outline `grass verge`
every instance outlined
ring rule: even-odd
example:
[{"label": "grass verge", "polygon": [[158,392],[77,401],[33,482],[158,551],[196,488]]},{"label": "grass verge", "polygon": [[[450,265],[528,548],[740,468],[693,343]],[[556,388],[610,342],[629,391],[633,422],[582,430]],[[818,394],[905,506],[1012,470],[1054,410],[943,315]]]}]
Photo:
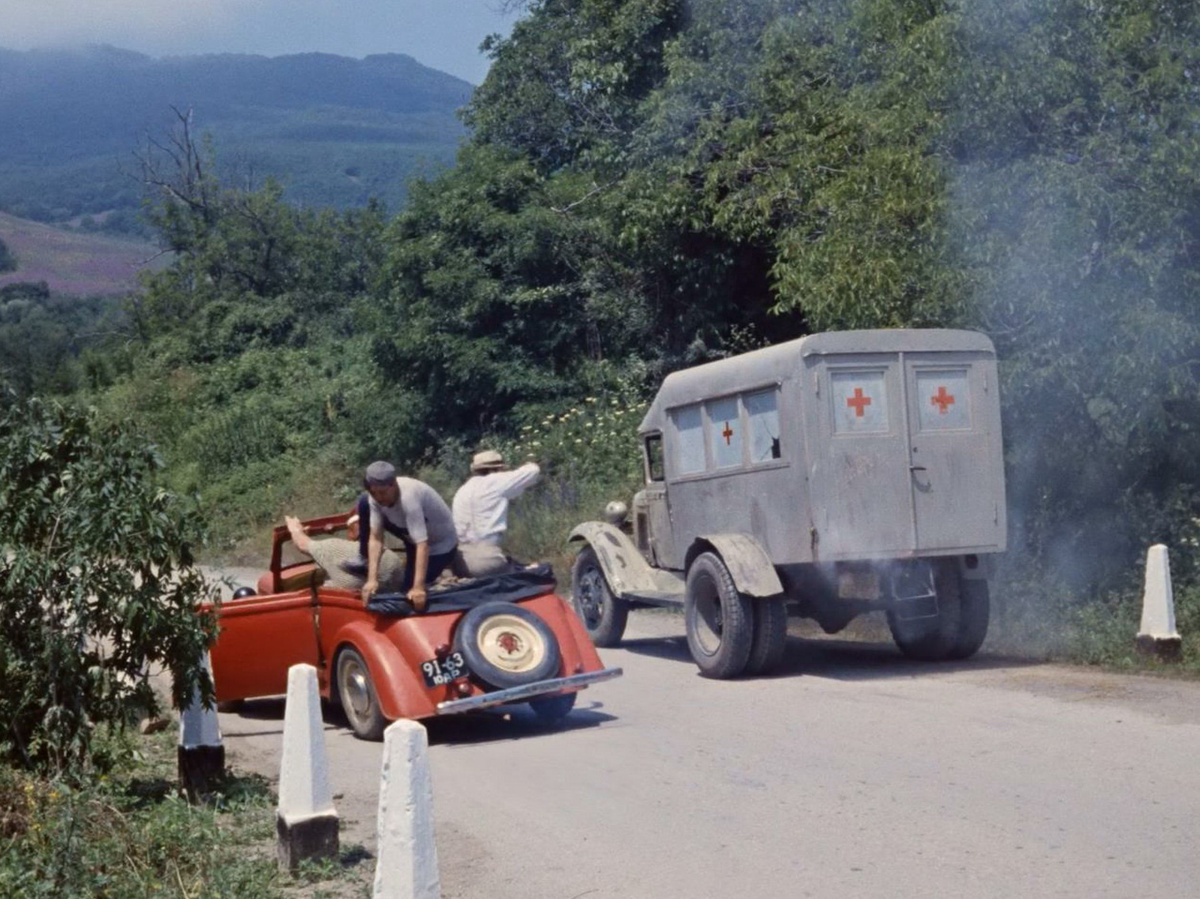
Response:
[{"label": "grass verge", "polygon": [[349,864],[306,865],[295,879],[279,871],[275,857],[274,798],[263,777],[230,775],[219,785],[206,805],[190,805],[177,794],[174,734],[169,732],[149,737],[126,736],[113,739],[119,761],[106,775],[97,773],[73,783],[46,780],[13,768],[0,767],[0,896],[21,899],[40,897],[102,897],[106,899],[142,899],[146,897],[273,899],[298,896],[362,895],[358,883],[348,883]]}]

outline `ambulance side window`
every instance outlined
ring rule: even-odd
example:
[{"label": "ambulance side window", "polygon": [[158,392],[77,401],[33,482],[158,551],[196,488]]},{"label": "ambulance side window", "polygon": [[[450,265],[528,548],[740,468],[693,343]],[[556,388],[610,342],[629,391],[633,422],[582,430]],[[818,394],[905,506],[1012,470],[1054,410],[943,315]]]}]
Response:
[{"label": "ambulance side window", "polygon": [[701,472],[705,469],[705,452],[701,410],[699,404],[674,410],[670,415],[675,429],[675,463],[676,477]]},{"label": "ambulance side window", "polygon": [[738,398],[730,398],[712,401],[707,404],[709,423],[709,435],[712,458],[715,469],[739,467],[743,464],[742,451],[742,424],[740,419]]},{"label": "ambulance side window", "polygon": [[750,450],[750,464],[754,465],[782,458],[781,450],[778,409],[776,391],[769,390],[746,395],[743,400],[746,408]]}]

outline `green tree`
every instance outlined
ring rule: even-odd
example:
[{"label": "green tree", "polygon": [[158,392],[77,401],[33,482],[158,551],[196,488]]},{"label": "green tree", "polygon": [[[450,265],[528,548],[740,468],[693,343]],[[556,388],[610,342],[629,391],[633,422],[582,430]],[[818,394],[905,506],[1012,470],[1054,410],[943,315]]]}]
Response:
[{"label": "green tree", "polygon": [[210,702],[213,686],[199,663],[216,632],[213,616],[199,612],[197,603],[216,600],[217,592],[194,565],[191,546],[198,535],[197,522],[156,482],[161,464],[154,449],[124,428],[101,426],[93,413],[34,399],[21,401],[9,392],[0,401],[0,602],[6,624],[0,631],[0,755],[18,764],[65,774],[86,764],[98,725],[125,726],[138,712],[154,712],[157,702],[148,677],[151,666],[163,665],[172,675],[173,702],[181,707],[197,689]]}]

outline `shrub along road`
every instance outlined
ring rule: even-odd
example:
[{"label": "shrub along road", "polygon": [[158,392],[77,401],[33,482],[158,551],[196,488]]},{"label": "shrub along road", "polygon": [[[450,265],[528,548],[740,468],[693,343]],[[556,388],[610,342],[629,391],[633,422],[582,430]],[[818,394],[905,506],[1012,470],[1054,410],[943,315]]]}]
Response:
[{"label": "shrub along road", "polygon": [[[467,899],[602,897],[706,899],[744,895],[805,896],[1066,896],[1191,895],[1200,872],[1193,831],[1200,809],[1200,684],[1118,675],[980,656],[967,663],[937,666],[905,662],[890,645],[791,638],[786,671],[774,677],[736,682],[704,681],[687,656],[680,617],[661,613],[634,613],[624,648],[602,652],[606,664],[623,666],[626,677],[585,691],[563,730],[546,729],[525,710],[430,722],[438,846],[445,897]],[[373,853],[380,745],[360,742],[328,715],[327,739],[344,849],[360,843]],[[242,714],[221,716],[232,765],[277,778],[283,700],[249,702]]]}]

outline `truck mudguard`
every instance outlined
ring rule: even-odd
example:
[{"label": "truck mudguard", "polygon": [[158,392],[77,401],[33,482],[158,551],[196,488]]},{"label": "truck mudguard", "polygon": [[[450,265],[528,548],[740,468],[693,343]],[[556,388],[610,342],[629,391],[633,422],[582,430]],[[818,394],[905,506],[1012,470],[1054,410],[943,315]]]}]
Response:
[{"label": "truck mudguard", "polygon": [[604,522],[592,521],[579,524],[569,533],[568,542],[586,542],[594,550],[609,587],[618,598],[627,593],[654,592],[661,589],[659,573],[648,564],[629,536],[614,526]]},{"label": "truck mudguard", "polygon": [[720,556],[730,573],[739,592],[750,596],[762,598],[776,596],[785,591],[767,552],[753,536],[735,533],[731,534],[711,534],[698,536],[688,551],[687,558],[688,567],[697,555],[710,549]]}]

